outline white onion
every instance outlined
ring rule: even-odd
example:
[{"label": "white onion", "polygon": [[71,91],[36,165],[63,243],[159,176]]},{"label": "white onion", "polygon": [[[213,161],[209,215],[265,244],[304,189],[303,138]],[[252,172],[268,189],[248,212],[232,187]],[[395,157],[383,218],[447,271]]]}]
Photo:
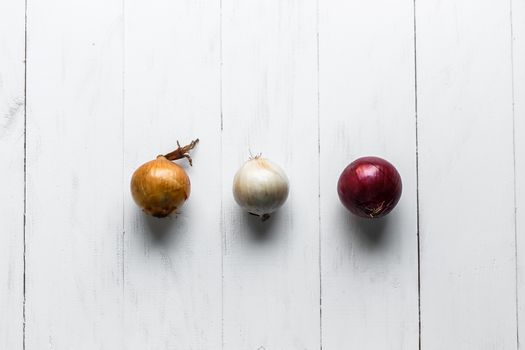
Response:
[{"label": "white onion", "polygon": [[268,160],[257,156],[247,161],[237,172],[234,178],[233,187],[233,192],[235,200],[240,206],[251,214],[256,215],[261,217],[263,221],[269,218],[271,213],[283,205],[288,196],[289,188],[287,176],[279,166]]}]

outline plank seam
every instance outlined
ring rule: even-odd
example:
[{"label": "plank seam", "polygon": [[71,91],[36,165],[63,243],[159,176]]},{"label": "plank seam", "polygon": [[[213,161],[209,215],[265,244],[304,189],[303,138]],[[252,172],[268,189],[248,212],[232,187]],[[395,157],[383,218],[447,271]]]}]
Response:
[{"label": "plank seam", "polygon": [[317,118],[318,166],[318,240],[318,258],[319,280],[319,312],[320,324],[319,336],[320,350],[323,350],[323,335],[322,302],[322,256],[321,258],[322,251],[321,244],[322,246],[321,231],[321,163],[321,142],[320,129],[321,131],[320,122],[320,19],[320,9],[319,0],[316,0],[316,40],[317,88]]},{"label": "plank seam", "polygon": [[219,0],[219,101],[220,123],[220,164],[221,170],[220,181],[221,187],[220,191],[221,195],[220,202],[220,223],[221,245],[221,312],[221,349],[224,350],[225,341],[224,332],[224,262],[225,246],[226,242],[225,238],[224,217],[223,185],[223,170],[224,166],[223,161],[223,131],[224,127],[223,106],[223,5],[222,0]]},{"label": "plank seam", "polygon": [[319,227],[318,232],[318,245],[319,255],[318,259],[319,263],[319,349],[323,350],[323,282],[321,250],[322,239],[321,238],[321,105],[320,80],[319,35],[319,0],[316,0],[316,31],[317,75],[317,158],[317,194],[318,222]]},{"label": "plank seam", "polygon": [[126,176],[125,173],[125,115],[126,111],[125,106],[125,98],[126,94],[125,85],[126,50],[126,31],[125,0],[122,0],[121,4],[122,18],[122,58],[121,62],[122,66],[121,87],[122,91],[121,110],[121,125],[122,129],[121,136],[122,160],[122,170],[121,174],[122,180],[122,217],[121,250],[122,257],[121,258],[122,269],[121,273],[122,285],[122,295],[124,300],[125,294],[125,256],[126,258],[125,250],[126,220],[125,195],[126,190],[125,181]]},{"label": "plank seam", "polygon": [[414,89],[415,135],[415,148],[416,182],[416,225],[417,247],[417,278],[418,300],[418,348],[421,350],[422,346],[421,333],[422,333],[421,320],[421,262],[420,239],[420,206],[419,183],[419,154],[418,111],[418,93],[417,78],[418,80],[417,71],[417,35],[416,0],[413,0],[413,30],[414,60]]},{"label": "plank seam", "polygon": [[23,120],[24,125],[23,148],[24,155],[23,168],[24,173],[23,206],[23,280],[22,285],[23,283],[22,320],[22,348],[25,350],[26,346],[26,268],[26,243],[27,221],[26,217],[27,209],[27,55],[27,18],[28,0],[24,0],[24,5],[24,122]]},{"label": "plank seam", "polygon": [[518,242],[517,227],[518,223],[517,216],[517,181],[516,158],[516,133],[515,110],[515,81],[514,77],[515,73],[514,66],[514,36],[513,13],[513,0],[509,0],[510,30],[510,42],[511,76],[512,117],[512,137],[513,159],[513,176],[514,198],[513,197],[514,205],[514,222],[515,264],[515,299],[516,306],[515,310],[516,330],[516,348],[520,349],[519,328],[519,287],[518,266],[519,268],[518,259]]}]

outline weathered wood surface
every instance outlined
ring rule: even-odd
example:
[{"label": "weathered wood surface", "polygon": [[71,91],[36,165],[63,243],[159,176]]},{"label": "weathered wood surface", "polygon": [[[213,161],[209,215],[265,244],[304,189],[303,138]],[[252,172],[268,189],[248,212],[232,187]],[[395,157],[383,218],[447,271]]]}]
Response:
[{"label": "weathered wood surface", "polygon": [[[196,1],[64,0],[3,0],[0,5],[0,349],[254,349],[518,349],[518,338],[525,339],[525,210],[525,1],[497,1],[437,0],[395,3],[383,0],[356,2],[333,0],[279,1],[248,0]],[[190,199],[174,218],[159,220],[147,217],[132,202],[128,185],[134,168],[198,136],[201,141],[193,153],[194,167],[185,166],[193,183]],[[338,201],[335,181],[349,161],[364,155],[380,155],[396,165],[403,179],[403,196],[397,208],[386,218],[374,222],[352,218]],[[283,209],[264,224],[239,210],[230,192],[234,173],[250,155],[261,152],[284,168],[290,178],[291,194]]]}]

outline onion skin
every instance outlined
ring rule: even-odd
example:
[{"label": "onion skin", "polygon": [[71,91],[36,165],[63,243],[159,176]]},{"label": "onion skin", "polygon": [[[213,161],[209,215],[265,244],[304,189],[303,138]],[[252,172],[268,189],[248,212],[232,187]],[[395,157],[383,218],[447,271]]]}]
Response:
[{"label": "onion skin", "polygon": [[133,174],[131,182],[131,190],[132,196],[137,205],[142,208],[147,213],[155,217],[161,218],[167,216],[180,207],[189,197],[191,189],[190,180],[183,168],[176,164],[168,160],[163,155],[154,160],[148,162],[139,167]]},{"label": "onion skin", "polygon": [[289,185],[287,177],[284,172],[279,166],[268,160],[258,156],[247,161],[237,172],[234,178],[233,185],[233,193],[236,203],[250,213],[261,217],[263,221],[267,220],[271,214],[284,204],[289,194]]},{"label": "onion skin", "polygon": [[366,218],[378,218],[387,215],[396,205],[401,197],[402,189],[402,183],[400,175],[394,166],[384,159],[377,157],[363,157],[354,161],[345,168],[339,179],[337,187],[339,197],[344,206],[352,213],[358,216]]},{"label": "onion skin", "polygon": [[132,196],[136,204],[143,209],[144,212],[155,217],[160,218],[168,216],[177,209],[181,207],[188,198],[190,194],[191,188],[190,180],[185,170],[177,164],[171,161],[186,158],[192,166],[192,160],[188,152],[195,147],[199,140],[197,139],[182,148],[177,141],[178,147],[176,150],[165,155],[160,155],[154,160],[148,162],[142,165],[136,170],[132,176],[130,187]]}]

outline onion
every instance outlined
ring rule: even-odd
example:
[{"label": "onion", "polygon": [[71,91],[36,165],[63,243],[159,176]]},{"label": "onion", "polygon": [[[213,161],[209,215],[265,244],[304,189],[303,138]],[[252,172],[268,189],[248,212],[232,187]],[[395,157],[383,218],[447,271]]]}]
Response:
[{"label": "onion", "polygon": [[354,161],[345,168],[340,177],[338,183],[338,191],[339,197],[344,206],[352,213],[361,217],[372,218],[378,218],[386,215],[395,207],[399,200],[402,192],[402,184],[400,175],[394,166],[386,160],[376,157],[363,157]]},{"label": "onion", "polygon": [[143,209],[144,212],[158,218],[166,217],[181,206],[188,198],[190,194],[190,181],[188,176],[183,168],[171,161],[183,158],[187,158],[191,166],[193,161],[189,155],[189,151],[195,147],[199,140],[197,139],[182,148],[177,140],[178,148],[174,151],[165,155],[160,155],[154,160],[148,162],[140,166],[134,173],[131,180],[131,190],[132,196],[136,204]]},{"label": "onion", "polygon": [[288,179],[284,172],[279,166],[259,155],[249,159],[237,172],[234,178],[233,185],[233,193],[236,203],[252,215],[260,216],[263,221],[267,220],[273,212],[283,205],[288,196],[289,190]]}]

